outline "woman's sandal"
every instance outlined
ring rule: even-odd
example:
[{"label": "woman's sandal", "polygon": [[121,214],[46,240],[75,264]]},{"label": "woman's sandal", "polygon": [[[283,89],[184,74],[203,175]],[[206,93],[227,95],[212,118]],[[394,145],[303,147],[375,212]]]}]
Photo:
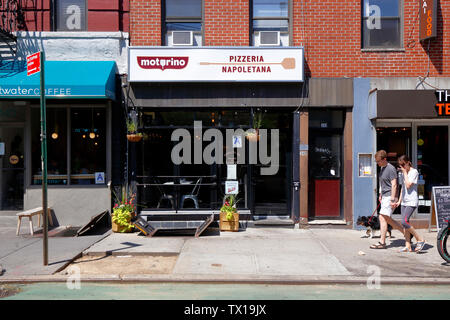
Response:
[{"label": "woman's sandal", "polygon": [[386,244],[382,244],[381,242],[377,242],[379,243],[370,246],[371,249],[384,249],[388,248],[386,246]]},{"label": "woman's sandal", "polygon": [[416,245],[415,252],[418,253],[422,251],[425,245],[425,241],[418,241]]},{"label": "woman's sandal", "polygon": [[400,253],[407,252],[414,252],[412,250],[406,247],[405,247],[400,250],[399,251]]}]

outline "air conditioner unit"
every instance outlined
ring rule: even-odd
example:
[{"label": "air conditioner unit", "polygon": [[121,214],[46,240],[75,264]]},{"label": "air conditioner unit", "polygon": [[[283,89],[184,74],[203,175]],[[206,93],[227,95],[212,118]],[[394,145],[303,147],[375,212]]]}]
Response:
[{"label": "air conditioner unit", "polygon": [[280,32],[278,31],[260,31],[259,34],[259,45],[262,46],[279,46],[280,44]]},{"label": "air conditioner unit", "polygon": [[193,44],[193,31],[173,31],[172,34],[172,45],[175,46],[192,46]]}]

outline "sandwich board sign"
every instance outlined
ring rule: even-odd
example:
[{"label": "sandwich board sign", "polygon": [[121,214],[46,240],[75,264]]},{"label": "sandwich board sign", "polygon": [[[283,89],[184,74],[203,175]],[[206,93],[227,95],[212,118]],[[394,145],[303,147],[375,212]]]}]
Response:
[{"label": "sandwich board sign", "polygon": [[435,225],[438,231],[446,225],[446,220],[449,221],[450,219],[450,186],[441,186],[439,187],[433,187],[432,192],[433,201],[432,202],[432,212],[430,216],[430,228]]}]

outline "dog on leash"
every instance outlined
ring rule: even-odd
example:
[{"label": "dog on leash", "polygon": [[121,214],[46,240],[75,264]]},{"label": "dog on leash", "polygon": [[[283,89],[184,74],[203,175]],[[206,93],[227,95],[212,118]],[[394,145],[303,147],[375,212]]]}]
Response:
[{"label": "dog on leash", "polygon": [[[373,238],[377,230],[380,230],[380,225],[379,218],[375,216],[371,218],[366,216],[359,216],[357,220],[357,225],[359,225],[363,226],[367,228],[365,235],[361,236],[364,237],[368,237]],[[389,238],[393,237],[392,236],[391,234],[392,228],[388,223],[388,230],[387,230]]]}]

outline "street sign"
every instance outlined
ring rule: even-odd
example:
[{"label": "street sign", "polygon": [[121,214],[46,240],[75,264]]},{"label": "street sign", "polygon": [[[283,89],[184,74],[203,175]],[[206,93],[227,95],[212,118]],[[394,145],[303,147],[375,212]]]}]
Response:
[{"label": "street sign", "polygon": [[31,55],[27,56],[27,76],[29,76],[36,73],[41,71],[41,67],[40,62],[41,61],[40,56],[40,52],[38,52]]},{"label": "street sign", "polygon": [[420,41],[431,38],[436,37],[437,33],[437,0],[419,0],[420,9],[419,14],[419,39]]}]

